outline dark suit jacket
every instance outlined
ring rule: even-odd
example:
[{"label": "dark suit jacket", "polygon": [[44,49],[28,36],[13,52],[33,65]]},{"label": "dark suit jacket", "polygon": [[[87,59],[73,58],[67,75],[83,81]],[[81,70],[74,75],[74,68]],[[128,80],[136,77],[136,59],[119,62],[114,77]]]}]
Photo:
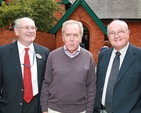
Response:
[{"label": "dark suit jacket", "polygon": [[[141,49],[133,46],[130,43],[126,54],[121,67],[114,87],[113,102],[113,113],[141,113]],[[99,111],[101,108],[101,104],[102,94],[105,78],[107,69],[111,54],[113,49],[111,48],[104,51],[99,54],[97,72],[97,90],[96,97],[94,105],[94,109],[95,109],[93,113],[99,113]]]},{"label": "dark suit jacket", "polygon": [[[16,42],[3,46],[0,47],[0,92],[0,113],[21,113],[22,108],[23,96],[23,81],[22,77],[21,66],[19,58],[18,48],[17,46],[17,42]],[[37,77],[39,89],[39,96],[40,94],[40,93],[42,82],[44,75],[46,63],[49,52],[50,51],[46,48],[42,46],[35,44],[34,45],[36,55],[37,53],[41,55],[43,57],[40,59],[36,57],[37,61],[37,73],[38,79]],[[40,108],[39,104],[38,106],[39,113],[41,113]],[[38,104],[40,103],[38,99]]]},{"label": "dark suit jacket", "polygon": [[85,49],[89,50],[89,38],[85,39],[86,38],[82,38],[82,42],[84,45]]},{"label": "dark suit jacket", "polygon": [[101,53],[101,51],[109,49],[109,47],[107,46],[105,46],[101,48],[100,51]]}]

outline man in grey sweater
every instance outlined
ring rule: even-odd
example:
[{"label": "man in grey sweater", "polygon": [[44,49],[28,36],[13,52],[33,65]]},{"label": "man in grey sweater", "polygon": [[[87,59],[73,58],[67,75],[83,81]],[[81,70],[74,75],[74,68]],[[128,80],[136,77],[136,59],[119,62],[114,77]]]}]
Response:
[{"label": "man in grey sweater", "polygon": [[42,110],[43,113],[92,113],[93,111],[93,105],[95,97],[96,90],[96,86],[95,85],[96,79],[94,61],[92,54],[88,51],[80,47],[80,43],[82,38],[83,32],[83,27],[81,22],[73,20],[69,20],[65,22],[64,21],[62,28],[62,34],[63,38],[64,46],[57,49],[51,52],[49,55],[46,66],[46,70],[42,87],[40,102]]}]

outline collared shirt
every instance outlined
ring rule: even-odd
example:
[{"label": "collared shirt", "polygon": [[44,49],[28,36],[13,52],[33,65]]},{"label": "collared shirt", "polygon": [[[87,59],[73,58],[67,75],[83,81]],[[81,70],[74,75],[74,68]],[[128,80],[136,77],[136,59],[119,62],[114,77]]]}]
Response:
[{"label": "collared shirt", "polygon": [[77,56],[80,52],[80,45],[77,50],[74,54],[70,54],[70,53],[67,49],[65,45],[64,46],[64,50],[65,54],[71,58],[73,58]]},{"label": "collared shirt", "polygon": [[38,88],[37,73],[37,65],[35,52],[34,48],[33,43],[29,46],[27,47],[23,46],[18,40],[17,43],[19,52],[19,56],[21,65],[22,75],[23,75],[24,64],[23,66],[24,62],[24,60],[25,50],[23,49],[28,48],[29,48],[29,51],[28,51],[30,59],[31,71],[32,81],[33,95],[36,96],[34,95],[38,94],[39,90],[38,92]]},{"label": "collared shirt", "polygon": [[[116,55],[115,52],[116,54],[117,50],[113,49],[109,63],[106,74],[104,86],[103,90],[102,99],[102,105],[106,106],[105,105],[105,101],[107,88],[109,78],[112,66],[113,61]],[[120,62],[119,71],[121,67],[123,61],[129,45],[129,42],[125,47],[118,51],[121,53],[120,58]]]}]

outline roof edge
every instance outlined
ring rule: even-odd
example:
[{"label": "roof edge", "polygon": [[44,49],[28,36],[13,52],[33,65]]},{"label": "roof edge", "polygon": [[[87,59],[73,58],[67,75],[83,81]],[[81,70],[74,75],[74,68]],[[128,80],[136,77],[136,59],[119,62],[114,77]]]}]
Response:
[{"label": "roof edge", "polygon": [[78,5],[82,5],[83,7],[88,13],[91,17],[96,23],[105,35],[106,33],[107,35],[107,29],[103,23],[102,22],[92,10],[89,6],[85,1],[86,0],[76,0],[74,3],[64,15],[58,22],[49,32],[49,33],[54,34],[56,33],[58,29],[62,26],[63,22],[67,20],[67,19],[73,12],[78,6]]}]

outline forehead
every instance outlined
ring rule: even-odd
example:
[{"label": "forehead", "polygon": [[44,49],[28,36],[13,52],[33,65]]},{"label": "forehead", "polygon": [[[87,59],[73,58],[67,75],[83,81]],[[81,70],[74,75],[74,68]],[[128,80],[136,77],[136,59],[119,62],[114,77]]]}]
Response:
[{"label": "forehead", "polygon": [[115,21],[113,22],[109,25],[109,29],[108,30],[110,31],[122,29],[125,30],[127,29],[125,23],[120,21]]},{"label": "forehead", "polygon": [[67,24],[65,27],[65,32],[69,32],[67,31],[71,32],[75,32],[73,31],[78,32],[80,30],[79,26],[77,24],[73,23],[71,24]]},{"label": "forehead", "polygon": [[35,26],[35,24],[33,20],[26,18],[22,18],[24,19],[20,19],[19,22],[20,25],[29,26]]}]

